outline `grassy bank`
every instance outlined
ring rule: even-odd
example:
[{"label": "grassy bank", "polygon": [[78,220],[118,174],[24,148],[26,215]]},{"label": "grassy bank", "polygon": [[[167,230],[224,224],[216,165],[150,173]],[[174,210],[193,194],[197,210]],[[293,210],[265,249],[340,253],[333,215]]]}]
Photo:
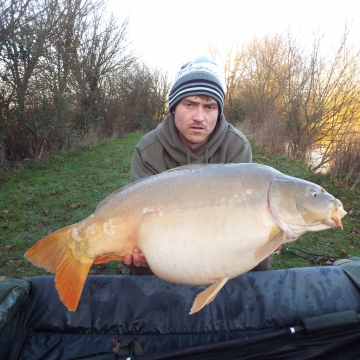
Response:
[{"label": "grassy bank", "polygon": [[[57,156],[46,162],[36,163],[29,168],[13,172],[0,176],[0,275],[18,278],[45,274],[43,270],[37,268],[24,259],[23,253],[38,240],[56,230],[81,220],[93,212],[96,206],[104,197],[128,183],[130,164],[134,147],[143,134],[132,134],[132,135],[104,143],[89,151],[75,152]],[[360,256],[360,196],[357,190],[350,190],[343,187],[341,183],[332,183],[328,176],[319,174],[311,176],[303,165],[278,156],[273,156],[254,150],[254,162],[270,165],[287,174],[316,182],[343,201],[345,208],[349,213],[343,221],[344,230],[329,230],[305,235],[299,240],[289,246],[289,251],[282,250],[275,258],[273,268],[287,268],[329,264],[333,259],[353,255]],[[119,263],[114,262],[109,264],[92,266],[91,274],[122,274],[125,268]],[[294,255],[294,253],[310,259],[305,259]]]}]

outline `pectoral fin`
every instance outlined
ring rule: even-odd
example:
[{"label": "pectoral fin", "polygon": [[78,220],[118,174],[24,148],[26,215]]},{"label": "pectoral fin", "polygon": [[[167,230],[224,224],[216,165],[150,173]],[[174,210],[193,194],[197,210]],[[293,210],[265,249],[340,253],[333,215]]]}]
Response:
[{"label": "pectoral fin", "polygon": [[99,257],[94,260],[93,264],[100,264],[112,261],[123,261],[124,256],[122,256],[115,254],[106,254]]},{"label": "pectoral fin", "polygon": [[279,228],[280,227],[274,226],[269,237],[269,239],[266,243],[261,246],[256,250],[255,255],[256,260],[261,261],[278,249],[282,243],[285,237],[284,231]]},{"label": "pectoral fin", "polygon": [[217,294],[225,284],[226,283],[228,279],[226,278],[222,278],[207,288],[202,292],[198,294],[191,309],[190,314],[193,314],[201,309],[215,299],[215,298]]}]

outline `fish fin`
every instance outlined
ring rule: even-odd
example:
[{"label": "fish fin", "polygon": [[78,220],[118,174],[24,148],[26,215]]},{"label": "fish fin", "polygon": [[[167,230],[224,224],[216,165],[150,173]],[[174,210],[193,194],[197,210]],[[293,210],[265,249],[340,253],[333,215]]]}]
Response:
[{"label": "fish fin", "polygon": [[26,251],[24,255],[27,259],[35,265],[43,268],[51,273],[55,273],[61,264],[69,248],[68,241],[68,234],[71,230],[73,226],[71,224],[70,226],[63,228],[52,233],[39,241],[32,247]]},{"label": "fish fin", "polygon": [[190,314],[194,314],[196,312],[200,310],[205,306],[214,300],[217,294],[225,284],[227,282],[228,278],[222,278],[213,284],[197,295],[197,296],[191,309]]},{"label": "fish fin", "polygon": [[78,260],[74,255],[68,243],[68,234],[74,225],[71,225],[55,232],[37,242],[33,247],[26,251],[25,257],[35,265],[44,268],[48,271],[55,274],[55,285],[60,298],[68,309],[72,311],[76,310],[87,275],[93,261],[85,263]]},{"label": "fish fin", "polygon": [[[58,292],[61,300],[68,309],[70,311],[76,311],[81,295],[84,285],[86,279],[92,263],[83,263],[78,260],[70,254],[64,260],[57,271],[55,277],[55,285]],[[71,251],[69,248],[69,254]]]},{"label": "fish fin", "polygon": [[257,249],[255,253],[255,258],[260,262],[279,248],[285,238],[285,234],[283,230],[281,230],[278,226],[274,226],[270,234],[269,239],[266,243],[258,248]]},{"label": "fish fin", "polygon": [[122,256],[115,254],[106,254],[96,258],[93,262],[93,264],[100,264],[112,261],[123,261],[124,256]]}]

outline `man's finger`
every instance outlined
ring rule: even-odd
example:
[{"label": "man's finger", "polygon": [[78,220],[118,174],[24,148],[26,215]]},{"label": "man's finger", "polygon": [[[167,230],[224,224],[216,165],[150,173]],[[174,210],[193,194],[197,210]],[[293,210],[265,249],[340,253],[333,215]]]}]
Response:
[{"label": "man's finger", "polygon": [[133,261],[133,264],[137,267],[142,267],[142,263],[139,259],[139,261]]},{"label": "man's finger", "polygon": [[123,259],[123,263],[126,265],[131,265],[131,264],[133,261],[132,255],[128,254],[126,255],[125,255]]}]

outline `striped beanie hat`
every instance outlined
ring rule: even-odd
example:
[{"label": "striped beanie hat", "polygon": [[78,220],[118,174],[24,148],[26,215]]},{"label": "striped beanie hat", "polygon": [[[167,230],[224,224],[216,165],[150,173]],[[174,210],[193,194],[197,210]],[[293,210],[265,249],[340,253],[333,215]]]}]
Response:
[{"label": "striped beanie hat", "polygon": [[169,112],[173,111],[178,103],[183,99],[189,96],[198,95],[208,96],[217,101],[219,108],[219,118],[222,114],[224,105],[225,92],[222,78],[218,67],[214,60],[206,56],[202,56],[197,58],[192,62],[187,63],[181,67],[180,71],[176,74],[175,81],[169,93]]}]

